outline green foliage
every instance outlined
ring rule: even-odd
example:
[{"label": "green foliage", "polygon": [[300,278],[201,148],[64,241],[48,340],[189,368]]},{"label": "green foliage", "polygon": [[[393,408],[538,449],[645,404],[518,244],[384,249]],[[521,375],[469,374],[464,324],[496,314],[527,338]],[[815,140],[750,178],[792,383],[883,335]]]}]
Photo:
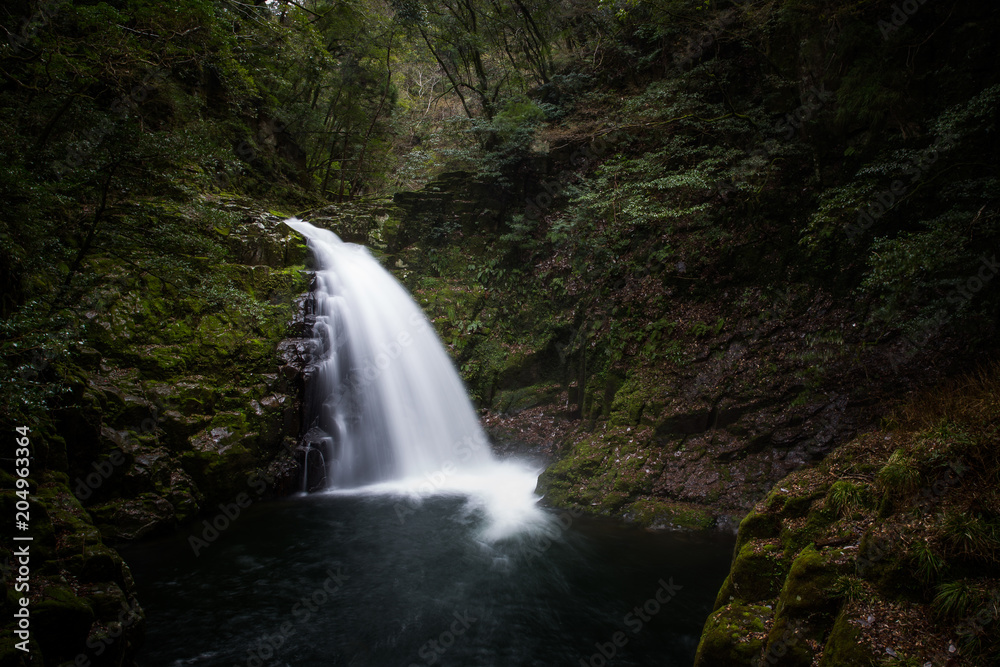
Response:
[{"label": "green foliage", "polygon": [[852,575],[842,575],[837,578],[831,591],[834,597],[841,598],[849,602],[859,602],[871,597],[872,592],[864,580],[859,577]]},{"label": "green foliage", "polygon": [[922,477],[919,469],[906,451],[901,449],[895,451],[877,474],[877,482],[884,493],[891,496],[902,496],[912,493],[919,487]]},{"label": "green foliage", "polygon": [[972,607],[973,591],[966,580],[958,580],[940,584],[937,588],[933,603],[934,613],[940,617],[958,619],[966,616]]},{"label": "green foliage", "polygon": [[974,560],[992,563],[1000,563],[1000,520],[978,513],[952,512],[945,516],[943,530],[947,545],[953,554],[968,557]]},{"label": "green foliage", "polygon": [[840,516],[849,516],[859,511],[870,507],[872,501],[870,491],[866,486],[845,480],[839,480],[830,487],[827,496],[827,500],[831,508]]},{"label": "green foliage", "polygon": [[912,556],[914,560],[916,571],[918,575],[924,584],[930,584],[939,579],[946,570],[947,564],[944,558],[937,552],[932,544],[928,541],[918,539],[912,546]]}]

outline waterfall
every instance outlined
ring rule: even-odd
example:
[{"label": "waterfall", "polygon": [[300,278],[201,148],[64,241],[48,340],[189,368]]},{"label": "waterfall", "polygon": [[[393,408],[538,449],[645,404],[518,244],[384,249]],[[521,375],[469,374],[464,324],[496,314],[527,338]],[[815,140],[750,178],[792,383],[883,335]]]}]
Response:
[{"label": "waterfall", "polygon": [[[307,239],[316,264],[311,311],[315,352],[306,392],[306,476],[310,469],[309,460],[322,461],[321,473],[304,482],[305,491],[320,483],[330,492],[406,493],[419,499],[436,494],[462,494],[479,501],[494,521],[492,530],[502,532],[537,512],[534,488],[538,472],[517,464],[496,461],[460,377],[427,318],[402,285],[362,246],[344,242],[332,232],[294,218],[284,221]],[[308,456],[318,448],[320,455]]]}]

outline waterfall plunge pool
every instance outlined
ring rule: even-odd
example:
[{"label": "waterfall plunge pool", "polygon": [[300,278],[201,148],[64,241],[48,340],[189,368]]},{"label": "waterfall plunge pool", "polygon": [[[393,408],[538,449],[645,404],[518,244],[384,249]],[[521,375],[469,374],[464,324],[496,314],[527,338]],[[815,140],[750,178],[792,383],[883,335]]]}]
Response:
[{"label": "waterfall plunge pool", "polygon": [[497,524],[484,505],[459,494],[443,493],[414,501],[384,489],[377,492],[325,493],[257,503],[244,510],[219,537],[195,556],[187,539],[202,527],[122,550],[137,580],[139,595],[147,615],[146,640],[138,661],[147,666],[303,666],[404,667],[431,665],[464,667],[511,666],[684,666],[692,664],[697,639],[728,569],[735,538],[730,534],[655,532],[553,510],[538,509],[542,519],[499,537],[491,529]]}]

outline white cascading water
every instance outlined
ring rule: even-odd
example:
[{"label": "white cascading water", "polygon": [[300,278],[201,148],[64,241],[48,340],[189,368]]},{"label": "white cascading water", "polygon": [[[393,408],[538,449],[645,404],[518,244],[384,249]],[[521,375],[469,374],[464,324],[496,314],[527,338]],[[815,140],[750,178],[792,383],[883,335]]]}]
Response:
[{"label": "white cascading water", "polygon": [[527,526],[545,523],[534,492],[538,471],[515,463],[496,461],[461,380],[429,321],[407,291],[363,246],[344,242],[332,232],[292,217],[285,223],[307,239],[316,263],[313,297],[314,335],[318,351],[306,399],[313,417],[310,440],[321,444],[326,489],[335,493],[369,493],[406,494],[410,498],[403,511],[430,495],[461,494],[486,513],[489,522],[483,536],[497,540]]}]

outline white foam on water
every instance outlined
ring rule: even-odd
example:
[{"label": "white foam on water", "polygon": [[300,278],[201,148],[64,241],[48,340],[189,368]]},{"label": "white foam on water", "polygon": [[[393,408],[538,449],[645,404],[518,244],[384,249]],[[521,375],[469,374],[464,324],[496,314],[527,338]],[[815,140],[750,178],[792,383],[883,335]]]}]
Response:
[{"label": "white foam on water", "polygon": [[426,316],[400,283],[364,247],[344,242],[333,233],[294,218],[284,222],[307,238],[317,264],[313,295],[314,336],[320,353],[306,397],[314,420],[309,425],[325,444],[326,492],[338,494],[390,495],[405,498],[404,508],[414,509],[426,497],[457,494],[468,498],[467,508],[482,513],[486,520],[480,537],[491,542],[526,531],[543,530],[549,521],[534,492],[539,471],[516,461],[498,461],[493,454],[460,377]]}]

